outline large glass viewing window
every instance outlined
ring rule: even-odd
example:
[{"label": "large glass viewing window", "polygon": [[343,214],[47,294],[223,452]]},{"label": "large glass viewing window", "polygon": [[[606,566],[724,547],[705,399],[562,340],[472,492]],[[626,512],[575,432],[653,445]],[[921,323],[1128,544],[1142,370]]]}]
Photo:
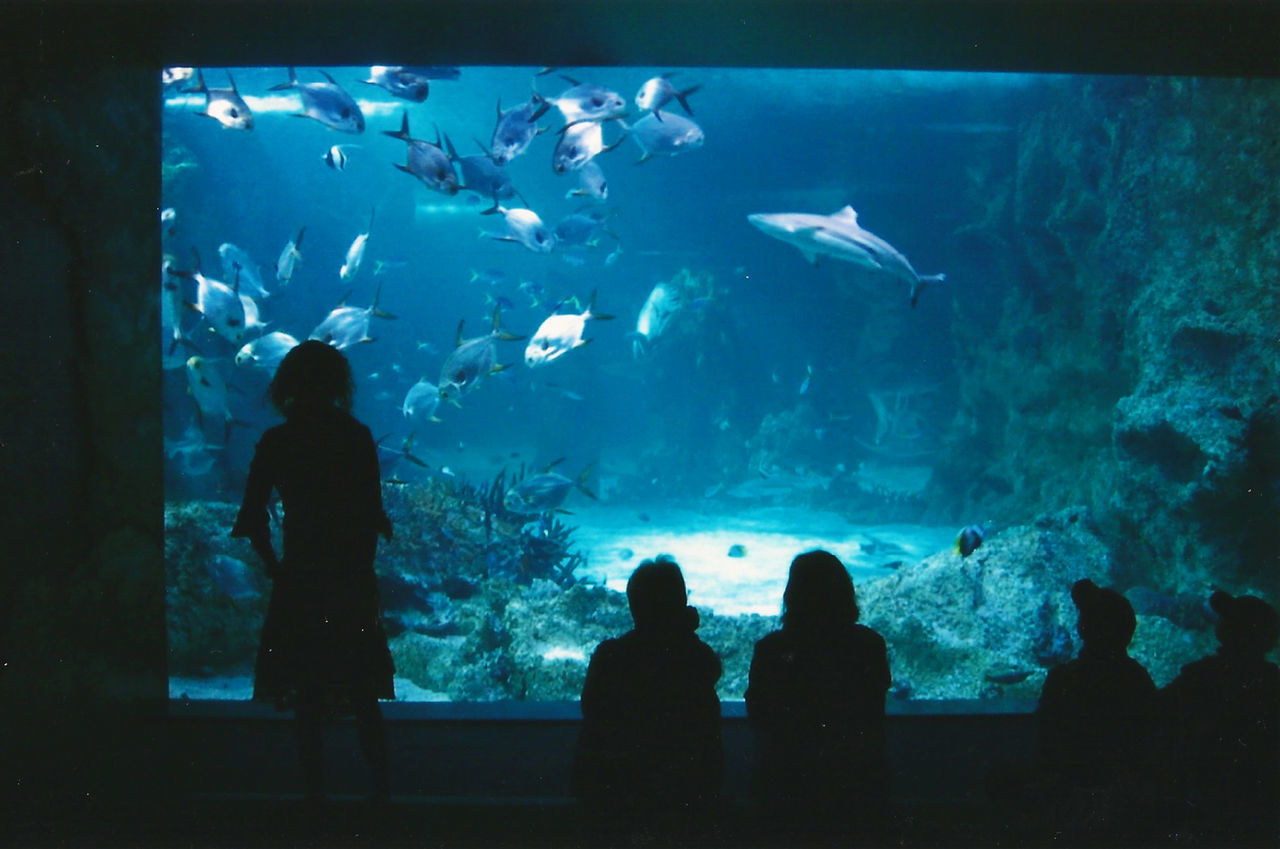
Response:
[{"label": "large glass viewing window", "polygon": [[[863,617],[890,645],[894,700],[1035,699],[1047,670],[1078,650],[1069,582],[1083,576],[1124,590],[1140,616],[1133,651],[1161,684],[1213,647],[1207,585],[1275,597],[1275,577],[1227,563],[1226,545],[1262,545],[1248,504],[1233,512],[1232,483],[1208,483],[1206,463],[1245,479],[1226,459],[1264,429],[1257,322],[1276,310],[1250,297],[1275,242],[1255,239],[1259,220],[1214,218],[1198,245],[1166,201],[1237,185],[1240,209],[1275,209],[1275,199],[1248,196],[1274,81],[939,72],[631,67],[364,67],[167,68],[162,83],[162,339],[170,698],[247,700],[269,584],[247,542],[229,537],[256,440],[277,419],[264,394],[278,360],[297,341],[317,337],[344,350],[355,372],[355,414],[378,438],[384,505],[396,532],[376,556],[382,607],[402,700],[471,702],[576,700],[595,644],[629,629],[625,582],[639,562],[665,553],[681,563],[704,640],[723,658],[722,700],[744,697],[753,643],[776,626],[791,557],[826,547],[850,568]],[[1142,534],[1180,533],[1173,521],[1138,524],[1150,504],[1182,496],[1193,523],[1174,563],[1141,546]],[[1209,279],[1196,302],[1178,302],[1166,278],[1198,269]],[[1221,279],[1227,253],[1236,258],[1236,284]]]}]

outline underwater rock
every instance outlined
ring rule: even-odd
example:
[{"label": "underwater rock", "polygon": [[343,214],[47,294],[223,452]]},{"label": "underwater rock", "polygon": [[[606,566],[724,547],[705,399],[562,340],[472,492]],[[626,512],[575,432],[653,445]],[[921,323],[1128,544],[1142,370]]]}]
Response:
[{"label": "underwater rock", "polygon": [[1054,601],[1046,597],[1038,609],[1036,616],[1038,630],[1032,645],[1032,656],[1041,667],[1050,668],[1070,660],[1074,655],[1074,648],[1071,633],[1060,621]]},{"label": "underwater rock", "polygon": [[165,506],[165,593],[170,675],[180,676],[207,676],[252,670],[268,595],[258,589],[268,583],[247,540],[231,538],[226,533],[233,524],[239,506],[221,502],[169,502]]},{"label": "underwater rock", "polygon": [[[1105,587],[1114,584],[1115,563],[1089,511],[1078,506],[1039,516],[1033,523],[1004,529],[966,559],[941,551],[913,568],[859,584],[858,593],[864,622],[881,633],[889,645],[893,678],[911,681],[913,699],[1038,698],[1042,676],[1024,671],[1051,667],[1072,658],[1077,611],[1068,594],[1072,583],[1086,577]],[[1169,682],[1181,666],[1213,648],[1206,632],[1176,627],[1168,618],[1139,615],[1139,627],[1129,653],[1150,670],[1158,686]]]},{"label": "underwater rock", "polygon": [[[1069,587],[1078,577],[1091,577],[1105,585],[1110,553],[1085,521],[1080,520],[1083,510],[1077,507],[1060,515],[1042,517],[1045,527],[1017,526],[1003,530],[965,560],[948,551],[936,553],[915,567],[866,582],[857,588],[864,623],[880,632],[890,647],[892,677],[910,680],[914,699],[970,699],[982,697],[990,669],[1040,669],[1033,646],[1044,626],[1039,622],[1045,597],[1057,599],[1056,611],[1070,610]],[[1039,694],[1038,678],[1000,685],[1005,696],[1032,698]]]},{"label": "underwater rock", "polygon": [[[960,359],[960,409],[938,461],[929,498],[936,515],[1024,516],[1074,502],[1090,506],[1117,552],[1122,585],[1188,586],[1198,580],[1248,583],[1273,596],[1280,593],[1280,574],[1258,567],[1280,548],[1275,487],[1248,486],[1268,479],[1280,441],[1267,400],[1280,382],[1280,352],[1273,346],[1280,308],[1272,289],[1280,252],[1274,130],[1280,111],[1274,88],[1252,80],[1130,79],[1070,81],[1052,91],[1042,109],[1018,131],[1017,161],[1012,171],[986,170],[974,184],[970,230],[981,231],[984,242],[1005,246],[986,271],[1000,281],[995,297],[959,302],[953,328]],[[1005,492],[981,484],[996,478],[1009,483]]]},{"label": "underwater rock", "polygon": [[1145,586],[1136,586],[1126,590],[1124,594],[1138,615],[1163,617],[1182,629],[1200,631],[1209,630],[1216,624],[1218,617],[1208,604],[1209,589],[1198,593],[1189,592],[1167,593]]}]

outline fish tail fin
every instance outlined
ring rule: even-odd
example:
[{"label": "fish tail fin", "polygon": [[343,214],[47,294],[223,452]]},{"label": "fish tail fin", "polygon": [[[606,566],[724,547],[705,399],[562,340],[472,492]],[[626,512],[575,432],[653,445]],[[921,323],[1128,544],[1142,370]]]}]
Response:
[{"label": "fish tail fin", "polygon": [[535,89],[531,89],[531,102],[537,103],[537,107],[528,120],[529,124],[535,122],[550,109],[550,102]]},{"label": "fish tail fin", "polygon": [[287,82],[274,85],[269,88],[270,91],[279,91],[297,87],[299,83],[294,67],[290,66],[288,69],[289,79]]},{"label": "fish tail fin", "polygon": [[[410,140],[409,127],[407,110],[402,111],[402,122],[400,130],[396,131],[389,131],[383,130],[383,134],[406,142]],[[397,165],[400,169],[408,171],[405,167]]]},{"label": "fish tail fin", "polygon": [[[492,331],[494,338],[503,341],[520,341],[526,339],[526,336],[509,333],[501,328],[500,318],[501,306],[495,303],[492,325]],[[505,364],[499,368],[506,368]]]},{"label": "fish tail fin", "polygon": [[595,305],[597,290],[593,290],[587,307],[585,320],[612,320],[615,316],[611,314],[599,313],[595,312]]},{"label": "fish tail fin", "polygon": [[594,463],[587,466],[578,476],[574,484],[578,489],[593,500],[599,500],[596,494],[586,487],[586,483],[594,469]]},{"label": "fish tail fin", "polygon": [[945,282],[946,276],[944,273],[918,276],[915,282],[912,284],[910,292],[910,304],[913,309],[916,306],[921,292],[929,285]]},{"label": "fish tail fin", "polygon": [[676,92],[675,96],[677,100],[688,115],[693,116],[693,113],[686,99],[688,95],[695,93],[701,88],[701,83],[684,90]]}]

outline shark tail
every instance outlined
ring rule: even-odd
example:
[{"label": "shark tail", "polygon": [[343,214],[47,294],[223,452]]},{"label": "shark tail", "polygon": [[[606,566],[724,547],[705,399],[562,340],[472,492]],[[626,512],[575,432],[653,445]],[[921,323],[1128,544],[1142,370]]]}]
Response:
[{"label": "shark tail", "polygon": [[928,275],[920,275],[912,285],[910,292],[910,304],[913,309],[916,306],[921,293],[927,286],[944,282],[947,276],[944,273]]}]

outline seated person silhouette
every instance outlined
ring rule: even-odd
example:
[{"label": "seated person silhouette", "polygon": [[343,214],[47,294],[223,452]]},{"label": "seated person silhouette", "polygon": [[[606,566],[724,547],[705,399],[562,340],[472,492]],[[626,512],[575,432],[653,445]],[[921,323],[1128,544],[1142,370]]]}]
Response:
[{"label": "seated person silhouette", "polygon": [[783,597],[781,628],[756,642],[745,700],[756,744],[753,790],[765,835],[789,844],[796,841],[846,839],[853,836],[884,839],[889,819],[889,774],[884,741],[885,697],[891,681],[885,641],[876,631],[857,623],[860,614],[852,581],[842,562],[825,550],[802,553],[793,560]]},{"label": "seated person silhouette", "polygon": [[1182,818],[1193,830],[1192,837],[1220,844],[1237,843],[1275,846],[1280,835],[1280,735],[1280,667],[1265,658],[1280,638],[1280,620],[1274,607],[1259,598],[1215,591],[1209,603],[1219,617],[1215,632],[1220,644],[1215,654],[1184,666],[1179,676],[1161,692],[1161,703],[1172,729],[1172,753],[1177,799],[1183,807]]},{"label": "seated person silhouette", "polygon": [[[306,798],[314,803],[323,799],[323,721],[333,715],[355,715],[360,744],[371,774],[374,800],[385,800],[389,793],[388,756],[378,698],[393,698],[393,664],[380,618],[378,589],[373,565],[378,534],[390,539],[392,526],[383,510],[376,447],[368,429],[350,415],[354,386],[348,361],[338,350],[318,341],[306,341],[291,350],[280,363],[268,390],[270,400],[286,421],[266,431],[256,446],[240,511],[230,535],[249,539],[273,582],[256,664],[253,697],[295,711],[295,728]],[[271,541],[268,506],[274,489],[283,501],[283,556],[278,558]]]},{"label": "seated person silhouette", "polygon": [[1076,842],[1118,839],[1135,828],[1138,809],[1133,800],[1147,772],[1156,687],[1146,669],[1126,652],[1136,628],[1136,617],[1131,604],[1122,594],[1086,579],[1073,583],[1070,595],[1078,610],[1077,632],[1084,644],[1077,657],[1048,671],[1036,712],[1039,768],[1052,827],[1066,832]]},{"label": "seated person silhouette", "polygon": [[723,773],[719,699],[715,688],[722,671],[718,655],[694,634],[699,622],[697,611],[689,605],[682,571],[672,559],[661,557],[641,563],[628,580],[627,597],[635,628],[620,637],[603,641],[595,650],[589,664],[581,700],[583,721],[574,768],[575,791],[585,804],[595,835],[664,843],[706,839],[714,827]]}]

